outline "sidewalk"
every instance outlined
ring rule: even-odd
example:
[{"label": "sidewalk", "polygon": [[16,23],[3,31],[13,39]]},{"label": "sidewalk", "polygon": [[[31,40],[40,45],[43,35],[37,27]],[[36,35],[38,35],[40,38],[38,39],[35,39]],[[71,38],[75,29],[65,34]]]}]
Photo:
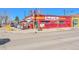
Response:
[{"label": "sidewalk", "polygon": [[52,29],[43,29],[42,31],[38,31],[38,29],[30,29],[22,30],[10,31],[8,32],[19,33],[27,33],[40,32],[51,32],[56,31],[56,32],[61,31],[65,32],[63,31],[69,31],[73,29],[71,28],[54,28]]},{"label": "sidewalk", "polygon": [[[62,32],[66,31],[75,30],[72,28],[59,28],[47,29],[43,29],[42,31],[38,31],[38,29],[31,29],[21,30],[17,29],[12,31],[5,31],[4,28],[0,28],[0,32],[5,32],[18,33],[27,33],[40,32],[50,32],[54,31],[58,32],[59,31],[64,31]],[[77,28],[77,30],[78,30],[78,29]]]}]

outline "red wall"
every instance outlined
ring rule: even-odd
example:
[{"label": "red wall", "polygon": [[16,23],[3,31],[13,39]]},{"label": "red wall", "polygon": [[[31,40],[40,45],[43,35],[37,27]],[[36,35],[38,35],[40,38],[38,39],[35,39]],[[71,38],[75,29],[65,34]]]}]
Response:
[{"label": "red wall", "polygon": [[[67,16],[59,16],[59,19],[57,20],[52,20],[54,19],[50,20],[46,20],[50,22],[47,23],[44,23],[44,27],[42,28],[60,28],[67,27],[71,27],[71,17]],[[43,21],[39,21],[41,25],[42,22]],[[62,21],[63,21],[63,24],[59,23]],[[45,19],[44,21],[46,21]]]},{"label": "red wall", "polygon": [[[71,17],[67,16],[64,16],[65,19],[61,19],[61,21],[64,21],[64,24],[59,24],[59,27],[71,27],[71,21],[72,21]],[[59,17],[62,18],[62,17],[63,16]]]},{"label": "red wall", "polygon": [[[39,28],[41,23],[42,25],[42,21],[49,21],[50,22],[45,22],[44,25],[45,26],[41,28],[45,28],[47,29],[52,28],[58,28],[71,27],[71,25],[72,21],[71,23],[72,20],[70,16],[53,16],[47,15],[49,16],[42,15],[44,16],[41,16],[37,19],[38,21]],[[46,20],[45,16],[46,17],[59,17],[57,18],[51,18],[53,19],[48,18],[48,20]],[[33,24],[30,24],[30,29],[33,28]],[[62,24],[59,22],[61,21],[65,22]]]}]

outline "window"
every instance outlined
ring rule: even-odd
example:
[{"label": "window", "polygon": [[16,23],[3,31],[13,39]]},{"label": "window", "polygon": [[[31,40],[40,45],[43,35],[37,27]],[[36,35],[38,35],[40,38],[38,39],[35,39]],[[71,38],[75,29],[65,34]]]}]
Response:
[{"label": "window", "polygon": [[78,23],[78,19],[74,19],[74,23]]},{"label": "window", "polygon": [[42,21],[43,24],[47,23],[47,24],[51,21]]},{"label": "window", "polygon": [[33,24],[33,21],[31,21],[30,24]]},{"label": "window", "polygon": [[64,24],[64,21],[59,21],[59,24]]},{"label": "window", "polygon": [[78,23],[78,19],[74,19],[73,22],[74,25],[77,25]]}]

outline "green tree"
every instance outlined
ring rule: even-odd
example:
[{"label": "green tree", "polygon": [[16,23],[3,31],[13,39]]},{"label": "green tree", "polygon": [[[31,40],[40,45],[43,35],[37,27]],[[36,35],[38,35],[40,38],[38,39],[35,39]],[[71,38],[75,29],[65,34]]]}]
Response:
[{"label": "green tree", "polygon": [[0,24],[2,24],[2,19],[0,19]]},{"label": "green tree", "polygon": [[2,24],[2,19],[0,19],[0,28]]},{"label": "green tree", "polygon": [[20,21],[18,16],[16,16],[14,21],[18,24],[19,24],[19,20]]},{"label": "green tree", "polygon": [[7,25],[9,18],[8,16],[5,16],[5,22]]}]

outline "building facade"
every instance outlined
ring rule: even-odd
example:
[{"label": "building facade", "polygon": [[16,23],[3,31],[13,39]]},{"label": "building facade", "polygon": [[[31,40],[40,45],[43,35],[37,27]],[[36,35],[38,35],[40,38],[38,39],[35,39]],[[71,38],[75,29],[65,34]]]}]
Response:
[{"label": "building facade", "polygon": [[72,18],[72,27],[77,28],[79,28],[79,15],[73,15]]},{"label": "building facade", "polygon": [[29,27],[30,29],[37,28],[47,29],[54,28],[61,28],[72,27],[72,19],[74,19],[70,16],[62,16],[48,15],[39,15],[35,17],[31,16],[29,16],[24,19],[25,21],[29,22]]}]

